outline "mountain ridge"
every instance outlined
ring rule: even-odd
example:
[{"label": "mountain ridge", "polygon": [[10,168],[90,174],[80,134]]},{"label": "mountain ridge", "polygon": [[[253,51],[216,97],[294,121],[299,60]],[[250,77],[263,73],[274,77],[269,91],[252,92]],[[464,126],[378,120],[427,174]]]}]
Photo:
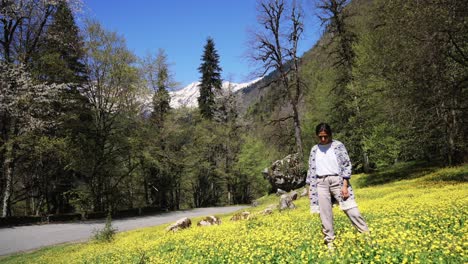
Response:
[{"label": "mountain ridge", "polygon": [[[201,82],[193,82],[181,89],[176,91],[169,91],[171,98],[170,104],[171,108],[179,108],[183,107],[194,108],[198,107],[199,90],[198,86]],[[236,83],[227,81],[223,81],[222,85],[222,89],[225,90],[231,89],[232,92],[237,92],[256,83],[262,79],[258,78],[248,82],[242,83]]]}]

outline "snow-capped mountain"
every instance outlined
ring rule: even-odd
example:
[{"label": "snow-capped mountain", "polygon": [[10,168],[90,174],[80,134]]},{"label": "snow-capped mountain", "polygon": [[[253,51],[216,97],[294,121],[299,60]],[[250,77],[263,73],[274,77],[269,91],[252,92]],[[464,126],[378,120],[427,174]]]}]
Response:
[{"label": "snow-capped mountain", "polygon": [[[181,89],[176,91],[170,92],[171,98],[170,106],[173,108],[179,108],[183,106],[192,108],[193,107],[198,107],[198,103],[197,99],[199,96],[199,86],[200,82],[194,82]],[[249,82],[243,83],[236,83],[225,81],[222,85],[222,89],[225,90],[231,89],[232,92],[236,92],[260,80],[260,78]]]}]

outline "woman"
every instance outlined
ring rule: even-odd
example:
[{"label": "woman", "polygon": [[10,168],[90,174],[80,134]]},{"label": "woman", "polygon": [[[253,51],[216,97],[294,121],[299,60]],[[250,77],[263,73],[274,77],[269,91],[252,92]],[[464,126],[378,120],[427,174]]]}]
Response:
[{"label": "woman", "polygon": [[333,197],[360,233],[365,233],[369,232],[368,226],[359,212],[349,180],[351,176],[351,163],[346,149],[343,143],[332,139],[332,131],[329,125],[324,122],[316,126],[316,134],[319,139],[319,144],[315,145],[311,150],[309,161],[309,166],[306,183],[310,185],[309,193],[309,197],[311,201],[311,212],[320,214],[325,241],[329,248],[333,250],[333,241],[335,237],[333,225],[332,202]]}]

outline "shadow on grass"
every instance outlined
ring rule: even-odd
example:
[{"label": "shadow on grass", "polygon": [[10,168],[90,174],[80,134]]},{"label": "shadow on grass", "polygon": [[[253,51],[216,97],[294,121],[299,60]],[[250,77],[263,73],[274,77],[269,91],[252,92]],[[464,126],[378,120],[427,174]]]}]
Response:
[{"label": "shadow on grass", "polygon": [[[365,187],[384,184],[396,181],[407,179],[413,179],[417,178],[433,173],[442,167],[436,165],[425,162],[406,162],[389,167],[378,170],[363,176],[356,181],[357,185],[361,187]],[[464,177],[450,175],[449,179],[443,179],[446,180],[451,180],[463,178]]]}]

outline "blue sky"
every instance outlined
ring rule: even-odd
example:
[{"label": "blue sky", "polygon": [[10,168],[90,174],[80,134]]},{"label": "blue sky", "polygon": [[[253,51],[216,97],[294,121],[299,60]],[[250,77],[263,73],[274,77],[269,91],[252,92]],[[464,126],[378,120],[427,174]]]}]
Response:
[{"label": "blue sky", "polygon": [[[247,82],[254,78],[250,75],[254,69],[244,56],[248,48],[248,30],[256,26],[256,0],[123,0],[104,1],[100,0],[84,0],[85,9],[85,15],[97,20],[108,30],[114,31],[125,37],[128,48],[141,58],[148,52],[156,53],[160,47],[165,50],[175,79],[182,87],[200,79],[200,75],[197,69],[201,63],[201,58],[208,35],[213,38],[220,58],[223,79],[235,82]],[[306,12],[305,32],[299,55],[311,48],[318,38],[320,31],[315,16],[310,12]],[[311,10],[311,6],[305,1],[304,10]]]}]

